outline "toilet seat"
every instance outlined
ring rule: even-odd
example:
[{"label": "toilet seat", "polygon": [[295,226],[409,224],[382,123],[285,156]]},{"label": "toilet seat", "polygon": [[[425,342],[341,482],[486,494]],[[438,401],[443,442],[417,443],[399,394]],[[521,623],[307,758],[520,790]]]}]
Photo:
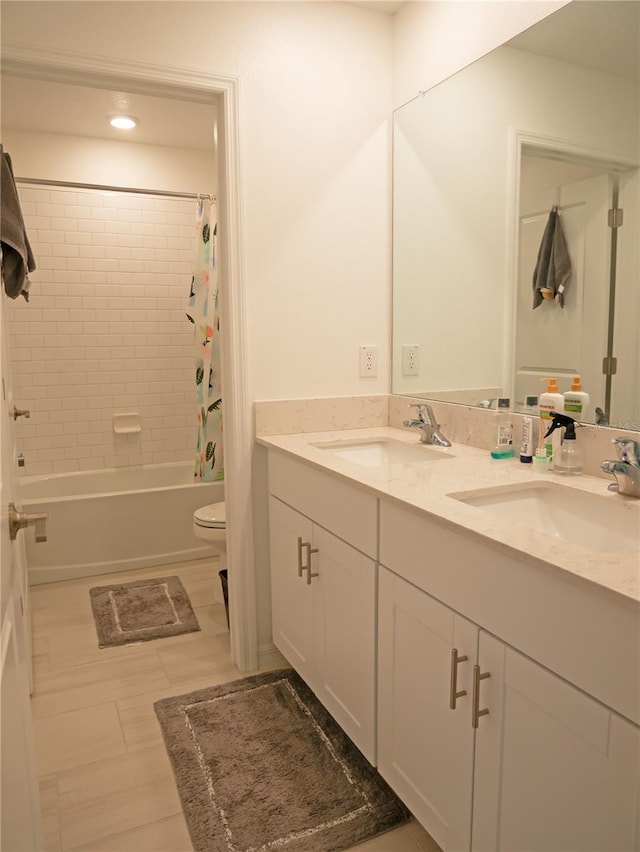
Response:
[{"label": "toilet seat", "polygon": [[218,502],[201,507],[195,510],[193,517],[196,525],[203,528],[225,530],[226,528],[226,514],[224,502]]}]

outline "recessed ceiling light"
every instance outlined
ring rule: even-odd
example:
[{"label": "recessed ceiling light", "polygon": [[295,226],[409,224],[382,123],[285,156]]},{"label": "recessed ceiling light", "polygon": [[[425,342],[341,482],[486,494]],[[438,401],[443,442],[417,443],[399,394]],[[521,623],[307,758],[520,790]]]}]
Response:
[{"label": "recessed ceiling light", "polygon": [[139,120],[129,115],[115,115],[109,117],[110,125],[119,129],[133,129],[137,124]]}]

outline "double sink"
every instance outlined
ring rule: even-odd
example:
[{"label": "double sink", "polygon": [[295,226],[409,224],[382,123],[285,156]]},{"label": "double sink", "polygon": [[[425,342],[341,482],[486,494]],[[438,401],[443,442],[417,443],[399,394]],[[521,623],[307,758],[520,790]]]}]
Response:
[{"label": "double sink", "polygon": [[[449,493],[447,496],[482,511],[491,513],[505,523],[529,527],[546,535],[602,553],[640,549],[640,502],[610,495],[593,494],[552,480],[535,479],[530,482]],[[370,468],[386,468],[396,465],[439,462],[455,458],[455,454],[446,449],[432,447],[418,442],[410,443],[389,438],[353,439],[313,443],[313,446],[346,461]]]}]

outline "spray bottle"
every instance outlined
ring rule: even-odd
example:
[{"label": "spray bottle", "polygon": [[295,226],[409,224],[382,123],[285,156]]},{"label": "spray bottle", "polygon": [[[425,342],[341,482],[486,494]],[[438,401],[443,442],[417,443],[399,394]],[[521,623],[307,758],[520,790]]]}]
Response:
[{"label": "spray bottle", "polygon": [[553,468],[558,473],[568,475],[576,475],[582,473],[583,467],[583,459],[582,452],[576,442],[576,435],[575,431],[576,421],[567,415],[556,413],[552,420],[552,424],[544,438],[548,438],[556,429],[565,428],[564,437],[558,451],[553,456]]},{"label": "spray bottle", "polygon": [[564,397],[559,391],[555,376],[547,379],[540,379],[548,382],[547,390],[539,396],[540,426],[540,445],[535,456],[547,457],[549,468],[553,465],[554,454],[559,452],[561,443],[560,433],[553,435],[553,431],[550,427],[555,414],[564,412]]}]

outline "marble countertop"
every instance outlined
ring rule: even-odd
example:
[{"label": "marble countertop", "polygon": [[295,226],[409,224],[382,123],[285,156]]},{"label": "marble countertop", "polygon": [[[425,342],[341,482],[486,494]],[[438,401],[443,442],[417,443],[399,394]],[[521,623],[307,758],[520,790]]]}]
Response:
[{"label": "marble countertop", "polygon": [[[593,584],[604,594],[613,597],[617,602],[637,608],[640,603],[640,501],[609,492],[606,479],[584,475],[567,477],[551,472],[541,472],[532,465],[521,464],[518,459],[493,460],[488,452],[460,444],[448,448],[424,447],[430,451],[450,458],[370,467],[344,459],[314,444],[387,438],[407,444],[418,444],[417,436],[408,430],[386,427],[256,437],[257,442],[265,447],[285,452],[320,469],[328,471],[381,497],[422,512],[445,523],[458,531],[548,570],[561,570],[566,581]],[[638,530],[639,548],[612,552],[596,552],[575,543],[544,534],[528,526],[524,517],[521,524],[503,521],[496,513],[466,504],[450,494],[494,487],[507,487],[534,482],[555,483],[613,501],[628,513],[629,530]]]}]

